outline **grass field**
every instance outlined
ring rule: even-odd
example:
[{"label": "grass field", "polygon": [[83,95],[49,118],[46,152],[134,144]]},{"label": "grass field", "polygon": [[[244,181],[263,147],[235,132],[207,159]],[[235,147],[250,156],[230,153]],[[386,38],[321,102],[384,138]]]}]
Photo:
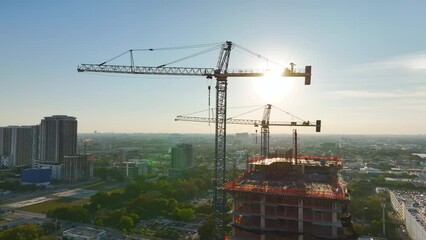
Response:
[{"label": "grass field", "polygon": [[115,188],[107,190],[106,192],[110,194],[113,193],[123,193],[125,189],[125,187],[117,187],[119,188]]},{"label": "grass field", "polygon": [[50,210],[52,210],[56,208],[63,207],[79,206],[89,202],[89,199],[77,199],[66,197],[62,198],[61,198],[54,200],[48,201],[41,203],[20,208],[20,210],[32,212],[37,213],[46,213]]},{"label": "grass field", "polygon": [[84,189],[95,190],[99,190],[105,187],[108,184],[104,181],[100,181],[102,182],[98,182],[91,184],[80,187],[80,188]]},{"label": "grass field", "polygon": [[[37,213],[46,213],[50,210],[57,208],[63,207],[80,206],[90,202],[90,198],[82,199],[77,199],[69,197],[64,197],[53,200],[20,208],[20,210],[32,212]],[[82,189],[105,191],[109,193],[122,193],[126,187],[121,186],[109,189],[111,183],[106,182],[102,181],[79,187]]]},{"label": "grass field", "polygon": [[92,184],[80,187],[80,188],[85,189],[92,190],[96,190],[105,191],[109,193],[120,193],[124,192],[125,187],[118,187],[110,189],[109,190],[109,185],[112,183],[103,181],[101,182],[99,182]]}]

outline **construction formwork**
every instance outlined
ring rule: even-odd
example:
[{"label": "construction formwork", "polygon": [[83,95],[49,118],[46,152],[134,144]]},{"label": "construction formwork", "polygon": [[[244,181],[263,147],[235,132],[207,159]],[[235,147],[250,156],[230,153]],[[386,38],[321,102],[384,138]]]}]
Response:
[{"label": "construction formwork", "polygon": [[288,239],[282,236],[292,234],[333,239],[340,239],[344,235],[341,217],[346,216],[346,211],[349,200],[345,185],[338,180],[337,172],[342,166],[342,160],[338,158],[317,157],[309,156],[301,156],[296,159],[283,156],[276,156],[265,158],[254,158],[249,160],[250,167],[248,171],[238,178],[225,184],[223,189],[232,194],[233,200],[232,239],[236,240],[243,239]]}]

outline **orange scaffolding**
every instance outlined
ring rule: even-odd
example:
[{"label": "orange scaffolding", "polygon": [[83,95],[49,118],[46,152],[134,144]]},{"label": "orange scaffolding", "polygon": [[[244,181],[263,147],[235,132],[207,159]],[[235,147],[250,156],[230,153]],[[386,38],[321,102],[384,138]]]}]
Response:
[{"label": "orange scaffolding", "polygon": [[[324,160],[327,162],[335,162],[337,166],[341,167],[343,164],[342,158],[338,157],[315,156],[298,156],[297,159],[300,160],[304,160],[319,161]],[[290,158],[284,155],[271,155],[267,157],[254,157],[249,159],[248,162],[251,163],[263,162],[264,161],[267,159],[277,158],[286,159],[290,161],[293,158]]]},{"label": "orange scaffolding", "polygon": [[338,199],[345,199],[346,197],[345,189],[340,186],[333,191],[318,191],[302,189],[298,189],[282,187],[276,187],[257,185],[250,186],[246,185],[241,185],[237,183],[240,182],[235,180],[224,184],[224,190],[231,191],[251,192],[254,193],[267,193],[287,195],[291,195],[311,197],[317,198]]},{"label": "orange scaffolding", "polygon": [[[249,192],[256,193],[267,193],[285,195],[303,196],[316,198],[337,199],[343,199],[347,198],[346,189],[345,185],[342,183],[338,183],[334,186],[332,190],[325,191],[308,189],[292,188],[288,186],[281,187],[265,185],[249,184],[240,184],[251,172],[245,172],[245,173],[232,181],[225,183],[223,187],[224,190],[231,191]],[[335,162],[337,166],[342,166],[342,158],[338,157],[310,156],[299,156],[298,159],[304,160],[319,161],[324,160],[328,162]],[[277,158],[281,158],[291,160],[282,155],[275,155],[277,156],[261,157],[257,157],[249,159],[249,163],[254,163],[263,161],[267,159]]]}]

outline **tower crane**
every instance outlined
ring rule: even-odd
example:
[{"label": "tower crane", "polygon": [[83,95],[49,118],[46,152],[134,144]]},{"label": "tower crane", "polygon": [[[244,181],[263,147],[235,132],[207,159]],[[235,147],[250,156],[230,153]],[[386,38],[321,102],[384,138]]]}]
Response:
[{"label": "tower crane", "polygon": [[[273,106],[270,104],[266,104],[265,107],[262,120],[255,120],[241,119],[227,118],[225,123],[229,124],[252,125],[256,127],[261,126],[261,157],[267,157],[269,154],[269,147],[270,133],[269,126],[288,126],[301,127],[299,126],[308,127],[316,127],[316,132],[320,132],[321,126],[321,120],[317,120],[313,123],[309,121],[292,121],[288,122],[284,121],[270,121],[271,107]],[[199,122],[208,123],[217,121],[213,118],[197,117],[179,115],[175,119],[175,121],[184,121]]]},{"label": "tower crane", "polygon": [[[226,193],[221,189],[226,180],[225,162],[226,144],[226,125],[227,103],[227,93],[228,77],[262,77],[266,71],[246,70],[241,69],[237,70],[228,69],[231,50],[235,47],[252,54],[261,59],[268,60],[260,55],[253,52],[230,41],[221,44],[219,56],[216,68],[175,67],[165,67],[170,64],[165,64],[158,66],[135,66],[133,56],[133,50],[126,51],[130,54],[131,65],[109,65],[107,61],[100,64],[82,64],[77,67],[77,72],[93,72],[134,74],[167,75],[194,76],[203,76],[209,79],[216,78],[216,106],[215,129],[215,164],[213,184],[213,198],[212,205],[215,218],[215,228],[214,226],[215,239],[224,239],[225,233],[226,197]],[[298,71],[292,67],[292,69],[285,68],[281,75],[282,77],[303,77],[305,80],[305,85],[310,85],[311,79],[311,66],[306,66],[304,70]],[[156,49],[145,49],[151,51]],[[175,63],[176,61],[170,63]]]}]

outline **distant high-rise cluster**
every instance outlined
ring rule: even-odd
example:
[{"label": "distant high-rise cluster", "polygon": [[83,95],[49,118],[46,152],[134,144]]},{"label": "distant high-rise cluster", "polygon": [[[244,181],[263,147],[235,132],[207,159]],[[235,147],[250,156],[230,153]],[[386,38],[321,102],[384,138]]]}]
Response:
[{"label": "distant high-rise cluster", "polygon": [[25,126],[14,126],[0,127],[0,165],[8,167],[24,167],[47,168],[51,169],[53,179],[69,181],[74,181],[79,179],[92,177],[92,161],[89,161],[87,155],[77,155],[77,121],[75,117],[63,115],[54,115],[43,119],[39,125]]}]

